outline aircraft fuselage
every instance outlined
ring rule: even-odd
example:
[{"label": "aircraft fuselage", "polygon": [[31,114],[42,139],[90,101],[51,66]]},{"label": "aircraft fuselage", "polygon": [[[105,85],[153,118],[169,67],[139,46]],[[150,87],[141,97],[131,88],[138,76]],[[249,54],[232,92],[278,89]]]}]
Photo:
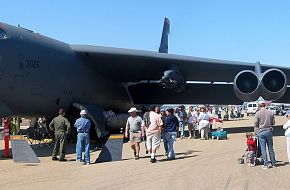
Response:
[{"label": "aircraft fuselage", "polygon": [[0,95],[0,116],[30,116],[53,115],[56,113],[58,108],[69,109],[72,103],[86,103],[95,104],[103,107],[118,108],[122,106],[131,104],[130,98],[125,85],[121,82],[110,79],[100,75],[97,71],[91,69],[73,52],[68,44],[52,39],[25,29],[0,23],[0,28],[5,31],[7,35],[7,39],[0,39],[0,84],[1,88]]}]

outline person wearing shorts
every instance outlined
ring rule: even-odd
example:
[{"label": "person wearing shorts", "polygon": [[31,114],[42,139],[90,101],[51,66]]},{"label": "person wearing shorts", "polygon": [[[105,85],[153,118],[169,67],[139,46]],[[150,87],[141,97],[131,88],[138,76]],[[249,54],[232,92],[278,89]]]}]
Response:
[{"label": "person wearing shorts", "polygon": [[[161,134],[163,122],[162,121],[160,115],[158,115],[155,111],[154,113],[155,107],[150,105],[149,112],[146,117],[149,117],[146,119],[145,117],[142,126],[144,126],[146,129],[146,135],[147,139],[146,143],[147,147],[150,152],[151,156],[150,161],[151,163],[155,163],[157,161],[156,158],[156,152],[160,145],[161,138]],[[146,122],[146,120],[149,120],[149,122]]]},{"label": "person wearing shorts", "polygon": [[125,137],[128,138],[128,134],[131,144],[131,148],[132,148],[134,152],[134,156],[136,160],[139,159],[140,148],[140,144],[142,140],[142,137],[144,137],[144,131],[142,125],[141,127],[142,122],[142,118],[141,117],[137,115],[138,110],[136,108],[132,108],[128,111],[131,115],[127,120],[125,131]]}]

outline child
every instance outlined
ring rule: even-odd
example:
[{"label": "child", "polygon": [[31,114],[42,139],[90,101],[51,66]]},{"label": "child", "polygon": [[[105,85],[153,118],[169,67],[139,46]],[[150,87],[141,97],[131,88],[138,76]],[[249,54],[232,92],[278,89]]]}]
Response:
[{"label": "child", "polygon": [[248,150],[247,148],[248,152],[247,155],[248,165],[252,167],[256,166],[255,165],[254,154],[257,148],[256,145],[256,141],[257,140],[253,139],[253,134],[251,132],[247,132],[249,133],[246,133],[247,142]]}]

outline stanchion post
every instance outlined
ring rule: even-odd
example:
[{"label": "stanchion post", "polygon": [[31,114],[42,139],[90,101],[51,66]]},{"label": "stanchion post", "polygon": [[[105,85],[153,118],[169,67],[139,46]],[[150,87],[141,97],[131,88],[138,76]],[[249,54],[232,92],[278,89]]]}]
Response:
[{"label": "stanchion post", "polygon": [[10,135],[9,137],[10,124],[9,120],[6,118],[3,119],[4,127],[4,141],[5,145],[4,152],[4,156],[5,158],[9,158],[9,145]]}]

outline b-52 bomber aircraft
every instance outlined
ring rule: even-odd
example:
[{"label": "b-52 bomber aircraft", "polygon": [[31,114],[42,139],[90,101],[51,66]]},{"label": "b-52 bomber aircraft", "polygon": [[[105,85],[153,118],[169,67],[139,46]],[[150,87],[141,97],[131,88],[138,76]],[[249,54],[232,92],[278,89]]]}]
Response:
[{"label": "b-52 bomber aircraft", "polygon": [[118,48],[83,45],[71,45],[42,35],[21,27],[13,26],[0,22],[0,117],[5,116],[31,117],[42,116],[53,116],[61,106],[64,110],[79,109],[86,109],[98,130],[98,136],[104,134],[106,125],[103,111],[110,109],[119,114],[126,113],[129,107],[148,104],[183,104],[187,103],[196,104],[204,103],[209,104],[240,104],[244,101],[255,101],[261,96],[266,100],[274,100],[282,102],[289,102],[290,93],[287,87],[290,69],[285,67],[279,67],[257,63],[251,63],[221,60],[168,54],[169,19],[165,18],[159,52],[144,51]]}]

